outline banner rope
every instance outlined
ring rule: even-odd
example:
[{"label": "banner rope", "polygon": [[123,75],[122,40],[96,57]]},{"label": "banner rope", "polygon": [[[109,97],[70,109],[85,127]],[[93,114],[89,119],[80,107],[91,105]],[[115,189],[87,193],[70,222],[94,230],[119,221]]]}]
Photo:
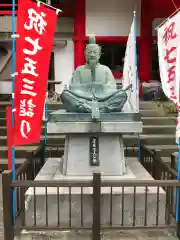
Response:
[{"label": "banner rope", "polygon": [[171,18],[179,11],[180,11],[180,7],[178,8],[168,17],[153,30],[156,30],[160,27]]},{"label": "banner rope", "polygon": [[57,15],[61,12],[64,12],[62,10],[54,7],[46,3],[42,2],[38,0],[33,0],[36,1],[39,8],[40,4],[42,4],[54,10],[55,10]]},{"label": "banner rope", "polygon": [[172,2],[176,10],[178,9],[178,8],[175,3],[174,0],[172,0]]}]

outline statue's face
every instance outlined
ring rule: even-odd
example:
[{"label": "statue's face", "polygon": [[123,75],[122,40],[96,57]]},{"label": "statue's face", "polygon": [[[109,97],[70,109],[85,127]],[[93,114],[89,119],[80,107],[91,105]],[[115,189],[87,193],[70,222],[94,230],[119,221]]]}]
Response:
[{"label": "statue's face", "polygon": [[96,44],[88,44],[86,47],[85,55],[86,59],[86,62],[91,65],[97,64],[99,61],[101,52],[100,51],[100,47]]}]

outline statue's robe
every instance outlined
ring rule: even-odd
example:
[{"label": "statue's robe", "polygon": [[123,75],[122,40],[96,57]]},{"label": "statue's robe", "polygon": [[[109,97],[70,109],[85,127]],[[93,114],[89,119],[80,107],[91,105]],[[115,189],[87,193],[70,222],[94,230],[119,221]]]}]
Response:
[{"label": "statue's robe", "polygon": [[127,95],[125,91],[117,90],[116,86],[116,82],[114,78],[110,69],[106,66],[97,63],[95,70],[95,74],[94,81],[92,79],[92,74],[90,68],[86,65],[81,66],[76,69],[73,76],[69,89],[64,89],[61,95],[61,99],[67,111],[72,112],[91,112],[92,108],[92,99],[98,102],[100,112],[120,112],[125,103],[127,99]]}]

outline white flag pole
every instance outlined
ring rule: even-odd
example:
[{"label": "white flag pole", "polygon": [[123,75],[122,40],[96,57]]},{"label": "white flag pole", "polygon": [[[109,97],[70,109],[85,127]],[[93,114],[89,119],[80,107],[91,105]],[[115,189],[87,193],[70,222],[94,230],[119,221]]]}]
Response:
[{"label": "white flag pole", "polygon": [[[137,57],[136,40],[137,31],[136,18],[136,11],[134,11],[134,17],[133,21],[134,27],[134,60],[135,58],[134,62],[135,66],[134,68],[134,72],[133,74],[134,80],[136,84],[136,90],[135,88],[136,94],[135,92],[136,96],[136,112],[139,112],[139,81],[137,75]],[[140,133],[138,133],[138,159],[140,162],[141,158],[141,144]]]}]

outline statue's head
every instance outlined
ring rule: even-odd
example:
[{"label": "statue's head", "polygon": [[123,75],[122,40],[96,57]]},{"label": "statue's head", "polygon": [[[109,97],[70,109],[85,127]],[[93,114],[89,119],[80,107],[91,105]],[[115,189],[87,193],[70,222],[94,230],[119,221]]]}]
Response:
[{"label": "statue's head", "polygon": [[101,54],[101,47],[97,44],[96,43],[95,37],[94,35],[90,35],[89,38],[89,44],[87,44],[85,51],[85,55],[86,61],[88,64],[92,66],[97,64],[99,61]]}]

